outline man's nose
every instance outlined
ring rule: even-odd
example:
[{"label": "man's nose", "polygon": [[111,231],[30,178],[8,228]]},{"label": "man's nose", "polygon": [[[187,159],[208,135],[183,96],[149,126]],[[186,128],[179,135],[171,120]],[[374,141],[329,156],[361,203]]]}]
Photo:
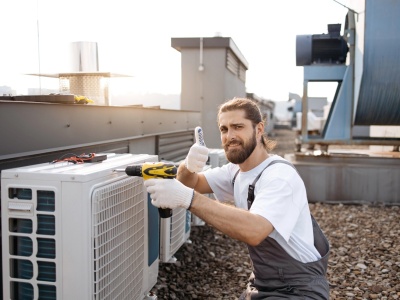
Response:
[{"label": "man's nose", "polygon": [[227,140],[230,141],[234,139],[235,138],[235,134],[234,130],[228,130],[226,136]]}]

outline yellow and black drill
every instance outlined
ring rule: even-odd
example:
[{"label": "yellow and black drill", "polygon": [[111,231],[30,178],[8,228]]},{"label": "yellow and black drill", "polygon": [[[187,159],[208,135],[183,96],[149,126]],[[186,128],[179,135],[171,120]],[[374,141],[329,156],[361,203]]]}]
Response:
[{"label": "yellow and black drill", "polygon": [[[125,169],[118,169],[115,171],[124,171],[127,175],[132,176],[136,176],[141,177],[145,180],[153,178],[172,179],[176,178],[177,173],[177,169],[176,165],[172,163],[156,162],[147,162],[145,163],[127,166]],[[172,216],[172,209],[166,208],[158,208],[160,217],[163,218],[168,218]]]}]

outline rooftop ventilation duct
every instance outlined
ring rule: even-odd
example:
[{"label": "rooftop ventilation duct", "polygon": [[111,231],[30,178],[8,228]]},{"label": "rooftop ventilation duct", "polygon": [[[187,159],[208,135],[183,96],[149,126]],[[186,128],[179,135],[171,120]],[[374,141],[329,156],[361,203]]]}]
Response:
[{"label": "rooftop ventilation duct", "polygon": [[72,72],[99,72],[98,47],[96,42],[86,42],[80,41],[71,43],[71,64]]}]

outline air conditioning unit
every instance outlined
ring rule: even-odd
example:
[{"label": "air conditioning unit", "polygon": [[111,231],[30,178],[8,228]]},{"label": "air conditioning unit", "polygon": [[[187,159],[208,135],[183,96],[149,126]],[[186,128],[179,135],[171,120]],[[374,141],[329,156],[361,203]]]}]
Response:
[{"label": "air conditioning unit", "polygon": [[208,163],[212,168],[219,167],[223,166],[223,165],[228,163],[228,161],[225,155],[225,151],[222,149],[209,149],[209,159]]},{"label": "air conditioning unit", "polygon": [[157,161],[158,157],[154,155],[111,154],[106,153],[107,159],[101,162],[76,164],[61,162],[36,165],[6,170],[1,172],[1,202],[3,277],[3,299],[145,299],[157,280],[159,264],[159,219],[157,209],[150,204],[141,177],[129,177],[123,172],[113,171],[132,164]]},{"label": "air conditioning unit", "polygon": [[190,242],[189,237],[190,237],[191,223],[191,213],[183,208],[175,208],[172,212],[172,216],[168,218],[161,219],[160,234],[160,261],[166,263],[172,263],[176,262],[175,254],[185,242]]}]

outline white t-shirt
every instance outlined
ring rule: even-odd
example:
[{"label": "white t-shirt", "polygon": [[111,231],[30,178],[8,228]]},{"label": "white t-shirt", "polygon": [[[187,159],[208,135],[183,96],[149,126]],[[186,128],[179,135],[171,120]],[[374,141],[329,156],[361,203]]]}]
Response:
[{"label": "white t-shirt", "polygon": [[[298,260],[305,263],[315,261],[321,257],[314,245],[314,240],[312,224],[307,198],[306,191],[303,181],[294,168],[289,165],[282,163],[277,163],[268,167],[263,173],[255,185],[255,198],[249,212],[262,216],[272,223],[274,229],[270,236],[278,242],[289,255]],[[277,155],[272,155],[259,165],[251,170],[246,172],[239,172],[235,180],[234,187],[232,181],[239,167],[235,164],[229,163],[219,168],[208,169],[204,174],[216,198],[222,202],[234,201],[236,207],[248,210],[247,203],[248,187],[254,180],[259,173],[273,160],[283,160],[283,158]]]}]

